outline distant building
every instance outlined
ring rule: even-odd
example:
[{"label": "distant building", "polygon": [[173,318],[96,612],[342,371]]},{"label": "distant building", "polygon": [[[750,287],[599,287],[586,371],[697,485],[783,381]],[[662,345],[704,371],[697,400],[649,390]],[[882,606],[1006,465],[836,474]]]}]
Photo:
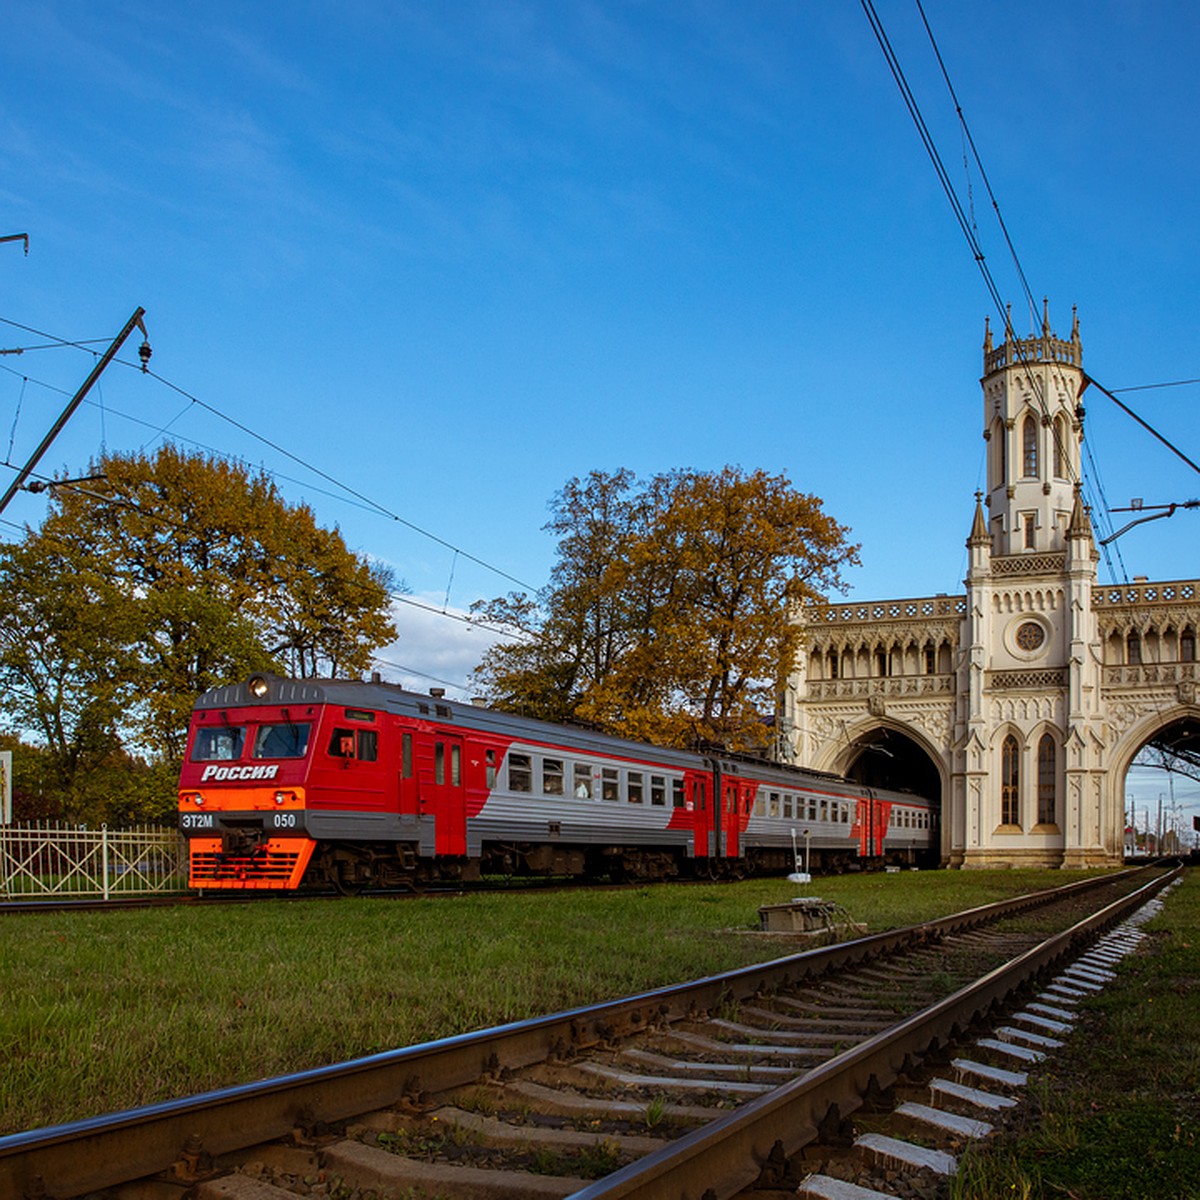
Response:
[{"label": "distant building", "polygon": [[1009,326],[999,347],[987,328],[983,348],[983,436],[987,443],[987,493],[978,493],[967,544],[969,564],[964,595],[832,604],[807,608],[800,617],[806,636],[781,709],[783,741],[798,764],[843,773],[873,786],[905,787],[941,799],[943,863],[958,867],[1046,866],[1084,867],[1120,864],[1123,855],[1125,773],[1138,751],[1152,738],[1198,737],[1196,636],[1200,621],[1200,584],[1193,580],[1105,587],[1097,583],[1098,552],[1080,488],[1084,381],[1078,319],[1074,317],[1069,341],[1052,335],[1045,311],[1041,335],[1017,339]]}]

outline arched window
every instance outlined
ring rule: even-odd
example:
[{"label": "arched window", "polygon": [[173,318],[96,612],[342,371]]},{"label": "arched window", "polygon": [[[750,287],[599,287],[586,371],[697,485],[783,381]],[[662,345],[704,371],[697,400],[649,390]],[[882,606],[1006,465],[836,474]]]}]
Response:
[{"label": "arched window", "polygon": [[1054,824],[1056,820],[1056,791],[1057,769],[1056,746],[1053,736],[1047,733],[1039,741],[1038,754],[1037,820],[1039,824],[1047,825]]},{"label": "arched window", "polygon": [[839,658],[837,650],[830,650],[828,658],[828,673],[827,677],[832,680],[838,679],[839,675]]},{"label": "arched window", "polygon": [[1004,740],[1002,748],[1001,797],[1001,825],[1019,825],[1019,747],[1015,736],[1010,734]]},{"label": "arched window", "polygon": [[1179,639],[1179,655],[1180,661],[1191,662],[1196,660],[1196,642],[1194,630],[1189,627],[1183,630]]},{"label": "arched window", "polygon": [[1140,665],[1142,661],[1141,646],[1140,636],[1135,630],[1128,634],[1126,642],[1126,663],[1132,665]]},{"label": "arched window", "polygon": [[1022,473],[1025,478],[1036,478],[1038,474],[1038,464],[1037,423],[1033,415],[1027,415],[1023,423],[1022,432]]},{"label": "arched window", "polygon": [[1003,487],[1007,482],[1007,429],[1003,421],[998,420],[993,431],[993,440],[995,444],[995,451],[993,461],[995,469],[995,476],[993,482],[995,488]]},{"label": "arched window", "polygon": [[1053,449],[1054,477],[1061,479],[1067,478],[1067,459],[1066,440],[1067,434],[1066,423],[1061,415],[1055,418],[1053,425],[1054,444]]}]

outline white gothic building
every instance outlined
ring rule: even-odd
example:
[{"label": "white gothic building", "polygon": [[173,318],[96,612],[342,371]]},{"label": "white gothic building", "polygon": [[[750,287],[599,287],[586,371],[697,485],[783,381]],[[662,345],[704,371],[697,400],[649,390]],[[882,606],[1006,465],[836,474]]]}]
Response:
[{"label": "white gothic building", "polygon": [[799,615],[806,636],[784,697],[781,727],[793,761],[881,786],[907,787],[941,801],[942,863],[954,867],[1108,866],[1122,861],[1125,823],[1124,779],[1135,754],[1151,740],[1200,740],[1196,650],[1200,597],[1196,579],[1102,587],[1096,578],[1099,555],[1079,487],[1084,414],[1082,354],[1077,316],[1068,341],[1052,335],[1046,312],[1040,337],[1015,338],[1010,325],[998,347],[987,329],[983,349],[982,432],[987,444],[987,492],[976,494],[964,595],[814,605]]}]

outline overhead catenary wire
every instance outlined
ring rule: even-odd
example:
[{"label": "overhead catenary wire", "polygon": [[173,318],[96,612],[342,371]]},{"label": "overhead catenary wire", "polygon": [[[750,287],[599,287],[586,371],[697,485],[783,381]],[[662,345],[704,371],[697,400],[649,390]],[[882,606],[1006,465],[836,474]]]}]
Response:
[{"label": "overhead catenary wire", "polygon": [[[135,364],[118,357],[114,361],[148,375],[170,390],[185,398],[189,403],[171,422],[178,420],[191,405],[197,406],[295,463],[360,502],[362,506],[403,526],[487,570],[532,593],[538,590],[535,586],[408,519],[293,452],[157,372],[146,369],[140,362]],[[58,345],[90,351],[87,342],[57,338],[52,334],[0,316],[1,322],[50,340]]]},{"label": "overhead catenary wire", "polygon": [[[1036,402],[1052,430],[1058,446],[1059,430],[1051,420],[1043,383],[1026,352],[1026,340],[1015,337],[1012,330],[1010,308],[1002,303],[999,291],[986,260],[973,222],[964,211],[897,56],[871,0],[861,0],[862,6],[945,193],[993,302],[1005,320],[1005,338],[1012,346],[1014,355],[1026,369]],[[916,0],[917,8],[953,103],[962,131],[969,144],[1004,238],[1010,252],[1032,320],[1036,311],[1033,293],[1002,214],[942,55],[920,0]],[[1093,384],[1168,448],[1195,469],[1199,469],[1192,460],[1118,399],[1114,392],[1104,388],[1082,371],[1085,386]],[[1092,478],[1099,503],[1093,507],[1111,523],[1108,504],[1095,472],[1095,463],[1089,445],[1087,452],[1092,468]],[[1071,481],[1083,484],[1083,479],[1075,480],[1072,468]],[[1064,461],[1070,463],[1069,456],[1062,454]],[[1043,316],[1043,337],[1045,333],[1045,320]]]}]

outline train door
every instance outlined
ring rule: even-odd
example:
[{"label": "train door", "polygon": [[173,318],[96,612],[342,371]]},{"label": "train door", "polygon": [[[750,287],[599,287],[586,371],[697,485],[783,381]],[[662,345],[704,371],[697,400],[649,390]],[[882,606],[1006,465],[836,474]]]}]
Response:
[{"label": "train door", "polygon": [[459,856],[466,854],[465,791],[462,772],[463,752],[462,738],[436,729],[435,731],[416,733],[414,740],[414,765],[417,785],[416,792],[417,811],[422,817],[434,817],[435,854]]},{"label": "train door", "polygon": [[858,809],[860,816],[860,855],[865,859],[880,857],[884,854],[884,847],[892,806],[890,802],[883,801],[868,792],[868,796],[858,801]]},{"label": "train door", "polygon": [[739,857],[739,785],[736,778],[727,776],[722,778],[722,797],[721,812],[719,818],[722,836],[718,841],[718,852],[732,858]]},{"label": "train door", "polygon": [[857,799],[855,812],[856,817],[852,832],[858,838],[858,854],[860,859],[865,860],[874,857],[874,837],[873,816],[874,802],[873,798],[869,793]]},{"label": "train door", "polygon": [[717,804],[715,800],[711,811],[708,804],[708,778],[701,776],[691,776],[684,785],[690,789],[690,804],[692,811],[694,835],[694,853],[697,858],[710,856],[717,852],[716,844],[719,839],[719,832],[714,828]]}]

